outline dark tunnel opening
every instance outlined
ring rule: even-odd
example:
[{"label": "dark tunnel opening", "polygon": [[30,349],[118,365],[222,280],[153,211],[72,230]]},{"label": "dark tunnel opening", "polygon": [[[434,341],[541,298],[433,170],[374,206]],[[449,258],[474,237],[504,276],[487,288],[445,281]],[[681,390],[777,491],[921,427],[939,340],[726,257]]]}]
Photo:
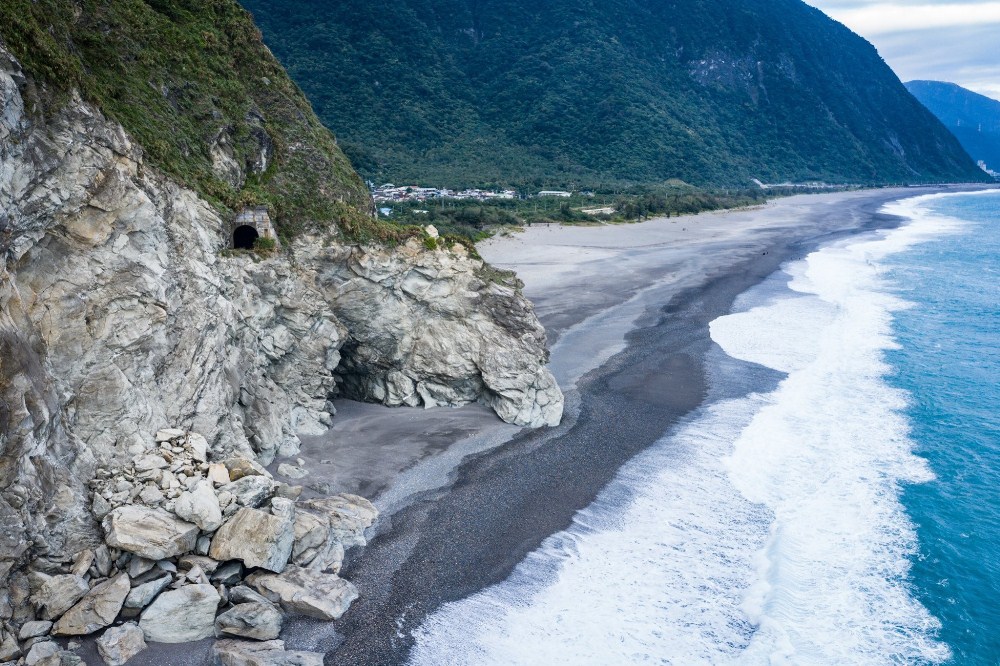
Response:
[{"label": "dark tunnel opening", "polygon": [[241,225],[234,230],[233,235],[233,247],[237,249],[252,249],[259,235],[257,231],[254,227],[247,225]]}]

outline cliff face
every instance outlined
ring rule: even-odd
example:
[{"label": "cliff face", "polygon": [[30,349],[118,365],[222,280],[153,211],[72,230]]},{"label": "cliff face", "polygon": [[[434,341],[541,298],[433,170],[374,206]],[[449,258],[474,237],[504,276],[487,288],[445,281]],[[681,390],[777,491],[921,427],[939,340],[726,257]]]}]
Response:
[{"label": "cliff face", "polygon": [[[336,230],[297,236],[282,254],[264,258],[251,253],[229,253],[230,224],[214,207],[151,163],[129,133],[73,92],[59,109],[46,108],[35,82],[0,43],[0,526],[0,581],[26,560],[56,568],[102,537],[90,513],[86,485],[97,469],[143,454],[157,429],[175,425],[204,434],[210,444],[210,460],[235,455],[268,460],[297,451],[297,435],[323,431],[334,413],[329,401],[342,382],[350,394],[390,404],[434,405],[486,400],[506,420],[525,425],[555,424],[561,415],[562,397],[547,369],[544,335],[528,303],[514,288],[481,279],[484,266],[459,247],[430,250],[414,238],[394,248],[344,244]],[[12,607],[25,608],[25,599],[0,598],[0,619],[10,619]]]}]

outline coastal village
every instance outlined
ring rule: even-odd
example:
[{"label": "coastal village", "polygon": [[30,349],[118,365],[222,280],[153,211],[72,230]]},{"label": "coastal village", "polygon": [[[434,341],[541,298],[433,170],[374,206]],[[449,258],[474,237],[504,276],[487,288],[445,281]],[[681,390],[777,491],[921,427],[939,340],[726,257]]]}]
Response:
[{"label": "coastal village", "polygon": [[[570,198],[573,193],[562,190],[543,190],[534,195],[525,195],[511,189],[499,190],[468,189],[456,190],[445,188],[423,187],[414,185],[400,186],[390,183],[371,188],[373,197],[376,203],[406,202],[420,202],[432,199],[448,199],[481,201],[500,200],[510,200],[532,196]],[[591,192],[584,192],[584,196],[593,196]]]}]

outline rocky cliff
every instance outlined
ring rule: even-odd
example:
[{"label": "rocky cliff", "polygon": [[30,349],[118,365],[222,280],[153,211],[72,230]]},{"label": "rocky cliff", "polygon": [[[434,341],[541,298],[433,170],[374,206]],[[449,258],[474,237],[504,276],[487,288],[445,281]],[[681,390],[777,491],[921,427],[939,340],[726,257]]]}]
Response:
[{"label": "rocky cliff", "polygon": [[[527,302],[513,286],[487,277],[491,273],[462,246],[447,246],[430,237],[399,238],[394,246],[352,243],[337,225],[300,224],[302,234],[283,233],[284,251],[270,254],[229,251],[232,231],[226,208],[160,167],[124,127],[72,89],[53,107],[53,97],[0,42],[0,526],[0,582],[25,570],[62,571],[80,552],[97,547],[105,538],[91,511],[88,483],[98,471],[148,453],[156,430],[175,425],[204,434],[210,461],[242,456],[264,462],[297,452],[298,435],[325,430],[334,412],[329,400],[340,392],[393,405],[430,406],[486,401],[507,421],[532,426],[558,423],[563,397],[547,369],[544,333]],[[13,584],[0,593],[1,640],[6,640],[38,610]]]}]

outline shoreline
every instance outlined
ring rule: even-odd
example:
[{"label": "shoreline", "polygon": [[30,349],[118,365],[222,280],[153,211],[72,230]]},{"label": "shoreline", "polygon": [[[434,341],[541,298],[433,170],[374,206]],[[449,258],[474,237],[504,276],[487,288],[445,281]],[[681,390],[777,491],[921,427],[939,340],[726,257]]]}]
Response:
[{"label": "shoreline", "polygon": [[[362,594],[345,616],[333,623],[290,617],[282,636],[289,648],[327,652],[327,663],[384,664],[405,662],[412,630],[441,604],[459,599],[502,580],[547,537],[569,526],[575,513],[592,502],[626,462],[665,435],[707,399],[706,363],[713,348],[707,323],[730,310],[734,298],[778,270],[781,265],[839,237],[896,226],[900,219],[878,213],[884,203],[944,188],[907,189],[792,196],[753,210],[734,210],[615,226],[538,228],[483,243],[483,257],[502,267],[518,270],[544,324],[553,334],[551,367],[566,394],[566,416],[559,427],[530,431],[502,423],[477,404],[457,409],[410,410],[338,401],[339,412],[329,433],[304,441],[302,455],[312,473],[299,484],[330,483],[338,491],[378,493],[372,498],[382,513],[363,552],[349,552],[344,573]],[[135,663],[207,663],[210,641],[184,646],[152,645]]]},{"label": "shoreline", "polygon": [[[330,653],[333,663],[382,664],[403,662],[411,643],[409,633],[434,609],[505,579],[517,564],[550,535],[568,526],[574,514],[594,500],[625,462],[663,436],[686,415],[703,404],[707,389],[705,363],[712,346],[707,323],[728,311],[737,296],[777,271],[782,264],[836,238],[898,225],[900,219],[878,212],[886,202],[939,190],[909,188],[904,190],[792,197],[762,209],[691,216],[679,229],[637,246],[621,239],[622,228],[645,234],[644,224],[678,225],[678,218],[610,228],[617,238],[599,237],[567,251],[588,255],[587,270],[574,263],[553,278],[548,264],[516,245],[538,241],[519,235],[504,249],[519,262],[505,265],[488,246],[483,256],[505,268],[517,266],[545,324],[556,332],[552,366],[567,395],[567,413],[561,426],[540,431],[522,431],[499,447],[465,458],[444,487],[423,489],[391,513],[367,548],[345,569],[364,594],[331,631],[306,621],[289,626],[289,643]],[[616,266],[623,277],[608,290],[583,290],[597,266]],[[573,237],[604,228],[563,228],[559,231]],[[623,333],[624,345],[599,335],[615,328]],[[568,361],[568,357],[596,360],[596,370]],[[742,226],[740,216],[757,218],[757,226]],[[578,302],[565,297],[574,289],[582,292]],[[692,221],[703,222],[698,233]],[[649,263],[649,257],[670,260]]]}]

